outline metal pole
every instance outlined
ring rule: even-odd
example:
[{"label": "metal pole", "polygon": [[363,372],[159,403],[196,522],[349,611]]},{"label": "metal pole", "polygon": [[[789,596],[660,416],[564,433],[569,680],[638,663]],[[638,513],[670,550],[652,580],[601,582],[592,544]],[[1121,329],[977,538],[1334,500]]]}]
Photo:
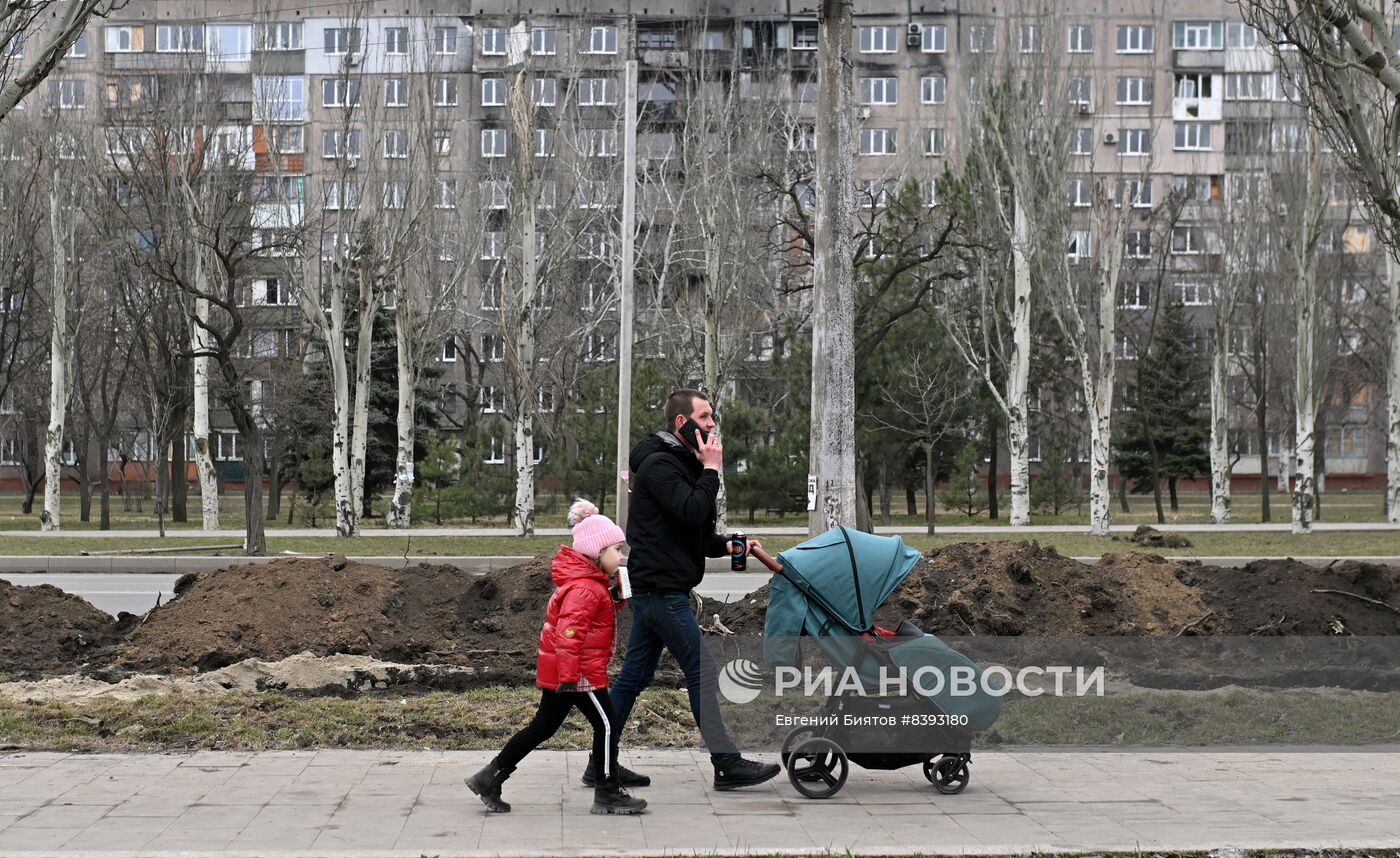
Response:
[{"label": "metal pole", "polygon": [[625,529],[628,511],[628,458],[631,447],[630,431],[632,390],[632,372],[635,319],[634,270],[636,210],[638,64],[634,58],[626,63],[624,134],[624,154],[621,241],[620,314],[618,341],[617,467],[618,475],[616,488],[617,524]]}]

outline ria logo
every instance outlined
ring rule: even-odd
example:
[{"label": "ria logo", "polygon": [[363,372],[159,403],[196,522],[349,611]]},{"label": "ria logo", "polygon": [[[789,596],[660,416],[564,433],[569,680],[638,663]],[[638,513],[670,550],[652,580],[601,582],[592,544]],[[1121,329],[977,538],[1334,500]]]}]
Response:
[{"label": "ria logo", "polygon": [[747,658],[738,658],[727,663],[719,673],[718,684],[720,692],[729,702],[740,705],[755,701],[761,692],[763,674],[760,666]]}]

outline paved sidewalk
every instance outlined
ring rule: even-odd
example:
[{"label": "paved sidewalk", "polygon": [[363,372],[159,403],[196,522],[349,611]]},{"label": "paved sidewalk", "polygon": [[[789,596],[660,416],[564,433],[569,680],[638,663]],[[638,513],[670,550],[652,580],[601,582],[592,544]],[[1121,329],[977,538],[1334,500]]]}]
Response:
[{"label": "paved sidewalk", "polygon": [[[1007,525],[938,525],[937,532],[941,535],[985,535],[1088,534],[1088,525],[1033,525],[1013,528]],[[380,528],[361,530],[359,537],[363,539],[420,537],[514,537],[517,532],[506,528],[471,528],[415,527],[409,530],[395,530]],[[0,537],[83,538],[160,538],[156,529],[43,531],[33,530],[0,530]],[[1291,524],[1286,522],[1217,525],[1209,524],[1152,524],[1159,531],[1212,533],[1245,532],[1291,532]],[[1313,522],[1314,531],[1400,531],[1400,525],[1383,522]],[[209,531],[193,529],[167,529],[167,538],[201,538],[239,541],[245,536],[244,531],[228,529]],[[334,529],[269,528],[266,536],[287,538],[336,537]],[[777,527],[754,527],[743,530],[751,536],[795,536],[807,534],[805,525]],[[875,526],[877,534],[920,535],[926,533],[923,525]],[[535,535],[541,537],[568,537],[567,528],[536,528]],[[1109,527],[1112,533],[1132,533],[1138,524],[1120,524]],[[735,528],[743,528],[742,523],[736,523]]]},{"label": "paved sidewalk", "polygon": [[203,752],[190,755],[73,755],[50,753],[0,755],[0,855],[67,855],[412,856],[805,853],[1004,853],[1055,850],[1105,851],[1315,847],[1400,848],[1400,752],[984,752],[974,757],[972,784],[961,796],[938,796],[915,768],[884,773],[854,769],[846,788],[831,801],[804,801],[783,778],[746,792],[713,793],[705,754],[686,750],[627,753],[625,761],[655,776],[656,786],[637,792],[651,801],[651,813],[631,818],[589,816],[591,792],[576,785],[587,752],[539,752],[528,759],[504,791],[515,812],[488,816],[461,781],[491,756],[483,752],[329,751],[252,753]]}]

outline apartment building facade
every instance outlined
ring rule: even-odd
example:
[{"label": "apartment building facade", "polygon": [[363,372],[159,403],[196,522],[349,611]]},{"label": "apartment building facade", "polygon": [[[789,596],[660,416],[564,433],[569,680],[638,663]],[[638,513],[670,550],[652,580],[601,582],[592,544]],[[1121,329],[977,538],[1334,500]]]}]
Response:
[{"label": "apartment building facade", "polygon": [[[529,145],[542,160],[558,145],[545,127],[530,141],[512,140],[509,91],[522,58],[529,57],[531,102],[538,109],[574,112],[575,151],[586,151],[597,200],[577,205],[604,211],[587,231],[599,248],[579,293],[552,297],[574,316],[601,308],[584,359],[603,362],[616,357],[615,308],[596,297],[617,280],[615,226],[622,157],[617,145],[625,61],[639,62],[642,161],[665,161],[677,146],[677,78],[701,56],[734,85],[781,82],[791,125],[777,144],[800,152],[815,146],[816,16],[811,3],[575,3],[411,2],[391,8],[371,3],[294,4],[253,0],[133,0],[109,19],[95,22],[43,88],[29,98],[99,126],[113,106],[158,94],[163,76],[217,72],[232,136],[243,135],[248,171],[273,189],[251,216],[270,244],[332,198],[343,208],[347,191],[336,186],[347,159],[384,162],[371,193],[393,199],[393,162],[429,116],[440,210],[475,206],[489,210],[459,252],[475,259],[461,285],[466,316],[441,345],[442,407],[448,425],[504,413],[504,346],[495,313],[500,305],[498,271],[510,241],[508,172],[516,146]],[[875,205],[895,182],[918,181],[930,206],[939,203],[937,179],[967,136],[979,73],[1004,52],[1039,55],[1067,67],[1067,98],[1078,117],[1073,143],[1077,178],[1066,190],[1066,205],[1085,208],[1089,177],[1111,175],[1130,182],[1143,220],[1130,231],[1128,257],[1143,261],[1124,290],[1121,362],[1134,361],[1133,321],[1164,300],[1183,303],[1201,328],[1209,327],[1213,287],[1229,263],[1219,230],[1220,204],[1232,195],[1254,193],[1274,154],[1295,150],[1305,122],[1287,98],[1288,83],[1255,32],[1226,0],[1063,2],[1044,7],[973,2],[883,4],[862,0],[855,8],[855,77],[861,122],[855,155],[860,193]],[[1384,473],[1383,390],[1358,381],[1336,405],[1326,443],[1326,470],[1333,480],[1372,484]],[[247,281],[247,304],[257,312],[246,355],[250,361],[300,358],[310,337],[296,303],[296,277],[276,264]],[[1339,184],[1329,216],[1329,244],[1344,260],[1335,289],[1362,298],[1382,261],[1375,242]],[[1247,403],[1235,417],[1242,442],[1235,472],[1243,478],[1276,472],[1287,451],[1289,411],[1277,406],[1263,452]],[[1171,243],[1166,273],[1151,270],[1153,218],[1167,199],[1187,200],[1157,240]],[[239,440],[226,421],[215,437],[215,455],[236,480]],[[1070,256],[1091,257],[1099,239],[1086,228],[1065,237]],[[505,467],[510,452],[503,433],[487,447],[487,461]],[[372,105],[372,118],[346,120],[346,105]],[[540,391],[539,405],[558,408],[566,391]],[[1343,336],[1337,360],[1350,361],[1360,345]],[[772,337],[759,331],[753,348],[760,362]],[[5,455],[13,463],[20,450],[12,432]]]}]

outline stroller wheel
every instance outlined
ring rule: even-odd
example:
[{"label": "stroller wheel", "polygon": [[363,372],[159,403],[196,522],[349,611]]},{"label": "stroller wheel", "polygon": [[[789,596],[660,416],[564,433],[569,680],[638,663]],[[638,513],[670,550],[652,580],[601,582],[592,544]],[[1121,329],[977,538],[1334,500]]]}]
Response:
[{"label": "stroller wheel", "polygon": [[940,756],[937,760],[928,760],[923,765],[924,775],[939,792],[946,795],[954,795],[964,791],[970,779],[968,754],[949,754]]},{"label": "stroller wheel", "polygon": [[780,754],[781,763],[785,769],[789,768],[794,749],[800,744],[816,735],[816,728],[809,726],[803,726],[794,729],[788,733],[784,740]]},{"label": "stroller wheel", "polygon": [[787,762],[788,778],[796,790],[807,798],[824,799],[835,795],[841,790],[848,778],[849,772],[848,760],[838,744],[828,738],[812,737],[799,742]]}]

